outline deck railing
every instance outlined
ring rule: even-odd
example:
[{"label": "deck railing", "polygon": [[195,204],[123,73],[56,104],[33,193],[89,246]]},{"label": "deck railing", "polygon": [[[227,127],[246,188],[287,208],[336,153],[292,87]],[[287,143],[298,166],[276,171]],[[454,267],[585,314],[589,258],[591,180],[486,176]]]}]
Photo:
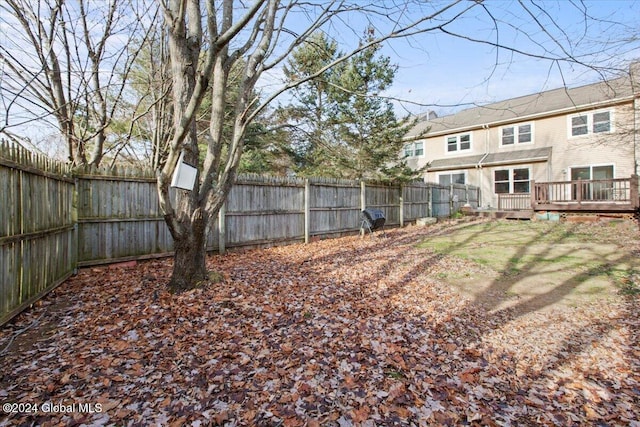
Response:
[{"label": "deck railing", "polygon": [[531,197],[530,193],[505,193],[501,194],[498,194],[498,210],[512,211],[515,210],[528,210],[532,209],[531,204]]},{"label": "deck railing", "polygon": [[533,193],[531,195],[531,203],[534,210],[582,210],[619,211],[634,210],[639,207],[638,186],[638,175],[633,175],[629,178],[608,179],[596,180],[583,180],[548,182],[532,182]]}]

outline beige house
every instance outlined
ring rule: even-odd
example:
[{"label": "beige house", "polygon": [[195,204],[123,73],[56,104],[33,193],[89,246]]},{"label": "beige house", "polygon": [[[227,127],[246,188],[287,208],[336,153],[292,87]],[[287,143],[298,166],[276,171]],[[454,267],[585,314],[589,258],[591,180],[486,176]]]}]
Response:
[{"label": "beige house", "polygon": [[498,207],[498,194],[526,194],[532,192],[531,181],[539,182],[627,178],[638,173],[640,110],[640,63],[633,63],[630,76],[570,89],[562,88],[468,109],[452,115],[441,117],[426,117],[409,133],[403,154],[411,167],[418,168],[428,164],[424,178],[427,182],[470,184],[481,188],[481,207],[489,208]]}]

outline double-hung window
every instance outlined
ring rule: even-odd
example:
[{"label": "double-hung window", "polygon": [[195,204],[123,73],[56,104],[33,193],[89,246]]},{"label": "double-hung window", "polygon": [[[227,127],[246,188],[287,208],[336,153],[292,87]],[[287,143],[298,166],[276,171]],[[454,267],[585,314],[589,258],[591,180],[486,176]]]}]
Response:
[{"label": "double-hung window", "polygon": [[569,125],[570,123],[570,136],[575,137],[592,134],[612,132],[612,111],[597,111],[599,112],[587,113],[582,113],[578,115],[570,116]]},{"label": "double-hung window", "polygon": [[412,157],[414,153],[414,147],[413,143],[409,143],[404,145],[404,156],[407,157]]},{"label": "double-hung window", "polygon": [[529,122],[528,124],[516,125],[515,126],[503,127],[501,131],[501,146],[511,146],[517,144],[524,144],[533,142],[532,130],[532,126]]},{"label": "double-hung window", "polygon": [[422,156],[424,153],[424,144],[423,140],[418,142],[405,144],[404,147],[404,153],[405,157],[414,157]]},{"label": "double-hung window", "polygon": [[611,132],[611,115],[609,111],[604,112],[594,113],[592,117],[592,125],[593,133]]},{"label": "double-hung window", "polygon": [[414,156],[422,156],[424,153],[424,142],[420,141],[414,143]]},{"label": "double-hung window", "polygon": [[471,134],[461,134],[459,135],[450,136],[446,137],[446,150],[448,153],[462,151],[466,151],[471,149]]},{"label": "double-hung window", "polygon": [[500,169],[494,171],[494,192],[497,194],[512,193],[530,193],[530,172],[529,168],[510,168],[508,169]]}]

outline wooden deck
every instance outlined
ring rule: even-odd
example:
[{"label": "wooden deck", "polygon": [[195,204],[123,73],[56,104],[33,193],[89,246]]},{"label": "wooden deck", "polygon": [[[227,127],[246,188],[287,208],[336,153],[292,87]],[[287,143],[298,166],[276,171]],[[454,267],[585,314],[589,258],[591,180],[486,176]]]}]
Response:
[{"label": "wooden deck", "polygon": [[558,211],[565,212],[636,212],[640,207],[638,181],[638,175],[633,175],[629,178],[597,180],[562,181],[554,182],[531,182],[532,193],[526,194],[499,194],[499,209],[506,210]]}]

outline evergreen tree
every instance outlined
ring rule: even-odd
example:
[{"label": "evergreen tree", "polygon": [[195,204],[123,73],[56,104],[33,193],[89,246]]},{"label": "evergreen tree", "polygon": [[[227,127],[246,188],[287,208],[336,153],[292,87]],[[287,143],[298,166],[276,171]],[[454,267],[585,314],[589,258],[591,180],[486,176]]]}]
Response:
[{"label": "evergreen tree", "polygon": [[[332,129],[333,125],[332,120],[335,104],[331,94],[331,81],[340,70],[336,67],[327,71],[292,90],[293,103],[278,110],[278,115],[281,121],[288,124],[292,140],[291,150],[296,165],[295,170],[298,174],[303,176],[320,175],[326,160],[335,144]],[[324,33],[318,31],[297,49],[293,51],[291,57],[284,69],[285,77],[290,82],[311,76],[343,55],[338,51],[336,42],[329,40]]]},{"label": "evergreen tree", "polygon": [[[404,143],[402,139],[415,122],[406,119],[399,121],[394,112],[392,103],[380,94],[391,87],[398,67],[390,63],[390,58],[380,55],[380,45],[374,45],[352,57],[343,69],[335,84],[341,89],[335,92],[336,103],[335,118],[340,142],[337,147],[339,151],[333,160],[333,166],[330,170],[340,177],[352,179],[382,180],[409,179],[416,175],[406,176],[408,169],[399,164],[399,154]],[[373,28],[368,28],[365,33],[365,42],[371,41],[374,37]]]},{"label": "evergreen tree", "polygon": [[[271,109],[266,109],[247,126],[243,142],[244,147],[238,169],[239,173],[251,173],[273,175],[286,175],[292,169],[291,160],[292,156],[288,134],[277,125],[275,115]],[[229,141],[232,135],[234,108],[238,99],[243,68],[246,64],[242,60],[238,60],[229,73],[224,108],[225,112],[222,133],[223,140]],[[197,119],[198,135],[201,157],[200,161],[203,162],[207,144],[208,129],[211,125],[210,121],[212,104],[210,98],[205,98],[201,104]],[[258,100],[260,95],[257,91],[253,91],[252,96]],[[223,149],[224,153],[228,148],[226,143]]]},{"label": "evergreen tree", "polygon": [[[294,104],[280,111],[282,117],[292,125],[297,170],[300,175],[317,175],[351,179],[388,180],[409,180],[418,176],[399,160],[404,136],[414,123],[396,118],[392,104],[379,94],[391,86],[397,69],[388,58],[379,55],[380,45],[374,45],[356,54],[350,59],[302,85],[295,91]],[[340,55],[334,42],[330,42],[323,33],[318,33],[293,53],[284,72],[290,81],[316,73]],[[373,30],[369,28],[365,33],[365,42],[374,39]]]}]

